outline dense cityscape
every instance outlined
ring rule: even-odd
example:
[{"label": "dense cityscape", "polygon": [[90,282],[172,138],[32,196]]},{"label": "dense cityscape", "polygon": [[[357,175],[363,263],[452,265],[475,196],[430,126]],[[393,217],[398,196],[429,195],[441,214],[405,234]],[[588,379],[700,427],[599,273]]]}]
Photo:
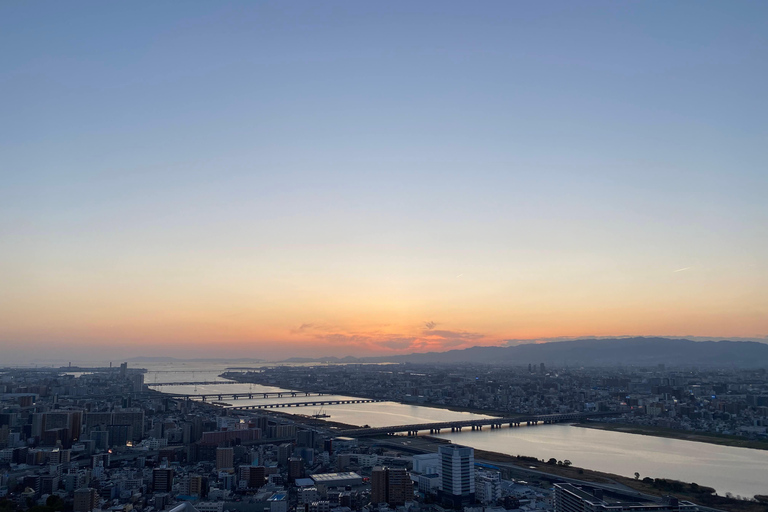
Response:
[{"label": "dense cityscape", "polygon": [[603,421],[697,432],[740,436],[746,439],[768,440],[768,380],[765,369],[667,369],[662,365],[649,369],[625,368],[548,368],[543,363],[524,367],[405,365],[348,365],[305,367],[279,366],[255,373],[232,373],[227,376],[239,381],[279,386],[285,388],[366,397],[487,412],[495,414],[541,414],[599,412],[613,411],[622,414]]},{"label": "dense cityscape", "polygon": [[[251,410],[236,407],[239,400],[260,392],[186,396],[153,390],[146,384],[144,370],[123,366],[95,369],[5,369],[0,376],[0,510],[42,512],[66,511],[159,512],[164,510],[210,512],[410,512],[456,510],[471,512],[605,510],[682,511],[705,510],[760,510],[757,499],[717,496],[712,488],[661,479],[602,480],[562,459],[539,460],[526,454],[502,458],[428,435],[439,432],[437,426],[374,435],[361,426],[333,423],[332,414],[286,414],[285,409]],[[285,395],[318,404],[327,396],[342,395],[488,413],[486,417],[522,418],[537,423],[579,417],[601,428],[637,426],[716,434],[730,441],[766,442],[768,386],[764,370],[744,371],[649,368],[593,369],[546,368],[543,364],[512,368],[476,365],[468,366],[374,365],[268,366],[258,370],[231,370],[220,377],[264,390],[283,389]],[[503,426],[495,421],[477,420],[477,428]]]}]

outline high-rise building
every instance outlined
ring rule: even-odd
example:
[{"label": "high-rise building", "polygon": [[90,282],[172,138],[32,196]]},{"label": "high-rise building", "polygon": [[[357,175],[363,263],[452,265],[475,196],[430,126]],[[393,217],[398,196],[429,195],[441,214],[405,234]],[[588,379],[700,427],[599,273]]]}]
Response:
[{"label": "high-rise building", "polygon": [[234,449],[231,447],[218,447],[216,451],[216,470],[230,469],[234,469]]},{"label": "high-rise building", "polygon": [[299,457],[290,457],[288,460],[288,478],[289,482],[294,482],[298,478],[304,478],[304,460]]},{"label": "high-rise building", "polygon": [[131,382],[132,387],[132,391],[137,392],[142,392],[144,385],[144,375],[140,373],[129,374],[128,380]]},{"label": "high-rise building", "polygon": [[284,424],[277,424],[268,426],[267,433],[267,437],[275,439],[296,439],[297,429],[296,425]]},{"label": "high-rise building", "polygon": [[84,415],[84,423],[85,433],[88,434],[95,430],[101,431],[105,430],[107,425],[113,424],[112,416],[112,412],[89,412]]},{"label": "high-rise building", "polygon": [[244,466],[240,466],[240,480],[245,482],[245,487],[251,489],[258,489],[265,485],[266,477],[266,468],[263,466],[250,466],[246,465]]},{"label": "high-rise building", "polygon": [[173,470],[170,468],[164,468],[162,467],[153,469],[153,476],[152,489],[154,493],[167,493],[172,491],[173,483]]},{"label": "high-rise building", "polygon": [[83,412],[80,410],[73,411],[69,411],[49,412],[43,413],[42,422],[42,430],[67,429],[70,441],[78,441],[82,427]]},{"label": "high-rise building", "polygon": [[40,483],[40,494],[52,494],[59,489],[60,482],[60,478],[58,474],[50,474],[46,475],[42,475]]},{"label": "high-rise building", "polygon": [[188,476],[188,491],[189,495],[194,496],[202,496],[204,493],[204,478],[200,475],[194,474]]},{"label": "high-rise building", "polygon": [[132,426],[129,425],[114,424],[107,426],[107,432],[109,444],[110,447],[125,447],[133,437],[132,430]]},{"label": "high-rise building", "polygon": [[398,506],[413,498],[413,484],[408,473],[405,468],[391,468],[378,466],[372,469],[371,483],[372,487],[371,498],[371,503],[374,505],[385,502],[392,506]]},{"label": "high-rise building", "polygon": [[371,502],[374,506],[386,502],[387,496],[387,490],[386,485],[387,481],[386,468],[379,466],[373,468],[371,476],[371,484],[372,488],[371,493]]},{"label": "high-rise building", "polygon": [[459,506],[474,503],[475,493],[474,462],[474,452],[473,448],[450,444],[450,445],[440,446],[438,451],[441,461],[441,490],[440,495],[445,502],[450,502],[452,506]]},{"label": "high-rise building", "polygon": [[392,506],[399,506],[413,499],[413,484],[407,471],[405,468],[387,468],[387,503]]},{"label": "high-rise building", "polygon": [[203,483],[203,476],[196,474],[187,474],[183,479],[181,483],[181,488],[182,494],[199,497],[202,495]]},{"label": "high-rise building", "polygon": [[73,512],[90,512],[98,507],[98,500],[99,496],[95,489],[91,488],[80,488],[74,491],[74,497]]},{"label": "high-rise building", "polygon": [[142,440],[145,434],[144,424],[145,418],[144,410],[125,410],[115,411],[113,414],[113,424],[122,425],[130,425],[132,428],[132,436],[131,440],[136,441]]},{"label": "high-rise building", "polygon": [[278,446],[278,452],[277,456],[279,464],[287,467],[288,463],[288,460],[291,456],[293,448],[292,444],[288,443],[283,443]]}]

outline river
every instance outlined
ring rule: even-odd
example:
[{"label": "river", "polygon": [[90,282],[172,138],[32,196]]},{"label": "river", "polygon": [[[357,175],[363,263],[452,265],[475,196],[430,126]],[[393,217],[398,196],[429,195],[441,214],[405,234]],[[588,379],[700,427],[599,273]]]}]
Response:
[{"label": "river", "polygon": [[[632,477],[636,471],[643,477],[670,478],[712,487],[720,494],[730,493],[750,497],[756,494],[768,494],[768,451],[724,446],[690,441],[584,428],[561,424],[477,431],[465,430],[460,433],[446,433],[438,436],[458,444],[511,455],[526,455],[544,459],[570,460],[575,466]],[[332,405],[324,406],[322,412],[330,414],[332,421],[374,427],[484,417],[480,415],[390,402]],[[221,380],[218,376],[228,365],[172,364],[142,364],[148,370],[144,381],[151,386],[152,382],[181,382]],[[160,391],[170,393],[216,393],[286,391],[279,388],[249,384],[166,386],[155,388]],[[225,402],[241,405],[306,401],[306,397],[292,397],[229,401]],[[284,410],[309,414],[320,412],[320,407],[308,407]],[[349,397],[339,396],[323,398],[343,399]]]}]

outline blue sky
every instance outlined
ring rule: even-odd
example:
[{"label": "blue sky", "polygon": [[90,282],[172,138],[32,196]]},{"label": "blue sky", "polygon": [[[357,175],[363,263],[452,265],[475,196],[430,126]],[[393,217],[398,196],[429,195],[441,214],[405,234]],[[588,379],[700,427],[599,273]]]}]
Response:
[{"label": "blue sky", "polygon": [[[41,348],[99,339],[143,346],[181,343],[195,333],[234,348],[283,338],[309,350],[354,351],[357,345],[323,346],[327,336],[374,336],[365,351],[389,339],[418,338],[422,323],[432,321],[453,332],[475,334],[492,344],[504,339],[595,334],[693,334],[703,336],[761,336],[768,335],[766,161],[768,6],[763,2],[259,2],[7,3],[0,6],[1,94],[0,165],[4,186],[0,188],[0,279],[7,284],[0,296],[0,344],[27,341]],[[325,330],[294,341],[298,325],[324,325]],[[158,311],[165,313],[134,331],[127,327]]]}]

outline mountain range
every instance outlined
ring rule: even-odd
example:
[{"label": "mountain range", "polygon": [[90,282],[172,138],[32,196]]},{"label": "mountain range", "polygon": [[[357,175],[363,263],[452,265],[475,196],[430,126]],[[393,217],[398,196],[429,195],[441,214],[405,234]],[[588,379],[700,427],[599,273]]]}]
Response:
[{"label": "mountain range", "polygon": [[694,341],[686,339],[647,337],[629,338],[586,339],[554,342],[525,344],[505,347],[472,347],[466,349],[390,356],[357,358],[352,357],[338,358],[292,358],[285,362],[394,363],[438,363],[445,364],[468,363],[523,365],[543,363],[552,366],[647,366],[663,364],[670,366],[768,367],[768,344],[748,341]]}]

